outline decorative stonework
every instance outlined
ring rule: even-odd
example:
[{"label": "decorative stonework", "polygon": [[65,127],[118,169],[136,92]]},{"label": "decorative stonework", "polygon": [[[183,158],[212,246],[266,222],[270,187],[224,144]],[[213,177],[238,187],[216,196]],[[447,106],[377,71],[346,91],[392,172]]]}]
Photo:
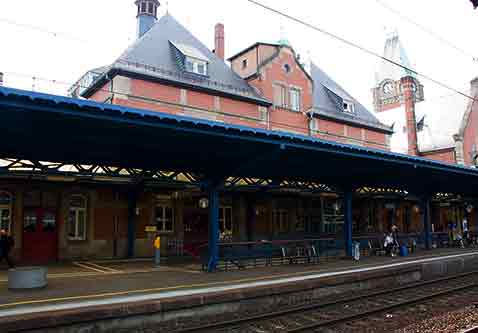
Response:
[{"label": "decorative stonework", "polygon": [[[385,79],[376,87],[373,90],[374,107],[376,112],[380,112],[398,107],[404,104],[403,86],[401,81],[394,81],[389,79]],[[415,78],[413,78],[414,81],[412,85],[412,89],[414,90],[414,99],[416,103],[424,100],[424,89],[422,84]]]}]

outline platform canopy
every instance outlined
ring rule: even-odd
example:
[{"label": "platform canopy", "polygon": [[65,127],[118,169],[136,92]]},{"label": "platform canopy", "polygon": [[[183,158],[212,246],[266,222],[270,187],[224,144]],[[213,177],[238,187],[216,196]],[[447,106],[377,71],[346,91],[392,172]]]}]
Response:
[{"label": "platform canopy", "polygon": [[104,164],[114,166],[184,171],[197,173],[209,179],[233,176],[257,177],[280,180],[315,181],[343,188],[369,186],[402,188],[416,194],[450,193],[473,196],[478,185],[478,171],[473,168],[459,166],[373,149],[339,143],[276,131],[269,131],[132,108],[0,87],[0,156],[45,161],[90,164]]}]

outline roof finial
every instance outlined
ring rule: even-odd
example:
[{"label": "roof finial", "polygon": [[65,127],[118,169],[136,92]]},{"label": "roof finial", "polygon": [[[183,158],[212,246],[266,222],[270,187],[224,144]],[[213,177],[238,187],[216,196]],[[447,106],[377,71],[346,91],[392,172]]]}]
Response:
[{"label": "roof finial", "polygon": [[286,30],[283,24],[281,24],[280,27],[280,39],[278,43],[279,45],[284,46],[291,46],[289,41],[286,36]]}]

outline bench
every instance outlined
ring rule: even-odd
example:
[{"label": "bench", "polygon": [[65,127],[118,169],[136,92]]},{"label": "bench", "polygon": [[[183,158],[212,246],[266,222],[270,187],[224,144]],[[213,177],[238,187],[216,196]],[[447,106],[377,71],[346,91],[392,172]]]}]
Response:
[{"label": "bench", "polygon": [[386,253],[385,248],[384,250],[383,242],[380,240],[376,238],[372,239],[371,238],[368,242],[368,245],[370,252],[371,255],[379,255],[377,256],[385,255]]}]

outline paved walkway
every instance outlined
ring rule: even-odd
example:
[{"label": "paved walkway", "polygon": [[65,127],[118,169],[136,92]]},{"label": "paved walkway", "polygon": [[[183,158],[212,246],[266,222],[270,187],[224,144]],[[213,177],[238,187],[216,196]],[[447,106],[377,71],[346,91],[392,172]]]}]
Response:
[{"label": "paved walkway", "polygon": [[153,294],[157,295],[161,294],[173,296],[178,292],[182,294],[193,293],[213,287],[219,290],[240,284],[270,283],[277,280],[303,278],[344,273],[351,270],[359,270],[376,266],[394,266],[413,260],[476,252],[476,250],[447,249],[430,252],[420,252],[405,258],[375,257],[367,257],[359,262],[354,262],[350,260],[338,260],[321,263],[317,265],[290,265],[267,267],[236,271],[212,273],[205,273],[186,265],[166,266],[154,270],[151,262],[144,261],[122,262],[78,262],[67,264],[49,266],[49,285],[45,289],[30,291],[8,291],[6,270],[0,270],[0,317],[19,311],[30,309],[34,307],[56,306],[71,303],[121,299],[132,296],[139,297]]}]

